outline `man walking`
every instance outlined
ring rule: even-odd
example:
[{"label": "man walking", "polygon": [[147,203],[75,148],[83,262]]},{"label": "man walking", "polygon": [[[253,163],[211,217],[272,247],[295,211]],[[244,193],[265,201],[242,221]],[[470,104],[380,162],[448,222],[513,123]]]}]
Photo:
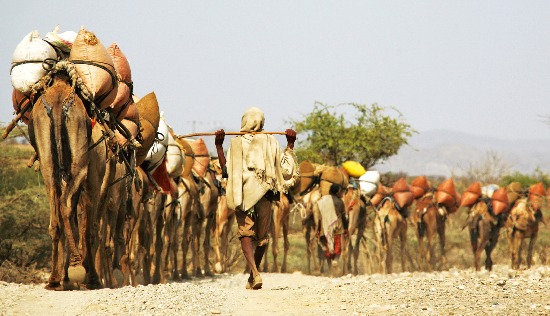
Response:
[{"label": "man walking", "polygon": [[254,106],[244,113],[241,123],[241,132],[247,132],[247,134],[233,138],[230,144],[227,162],[222,147],[225,136],[224,130],[217,130],[215,142],[220,163],[224,171],[223,176],[228,178],[226,195],[228,208],[235,210],[239,230],[238,235],[243,253],[251,272],[245,288],[250,289],[261,289],[263,282],[258,270],[269,241],[269,234],[272,218],[272,202],[278,200],[281,193],[286,193],[290,187],[294,185],[299,177],[299,171],[296,158],[293,151],[294,144],[296,137],[296,132],[290,129],[286,130],[287,147],[282,151],[276,138],[272,135],[257,133],[263,131],[264,121],[264,112]]}]

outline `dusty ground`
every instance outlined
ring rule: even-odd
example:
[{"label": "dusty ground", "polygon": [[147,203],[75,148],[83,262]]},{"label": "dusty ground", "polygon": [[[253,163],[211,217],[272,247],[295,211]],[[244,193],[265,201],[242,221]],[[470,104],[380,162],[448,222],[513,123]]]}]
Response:
[{"label": "dusty ground", "polygon": [[54,292],[44,290],[42,286],[0,282],[0,315],[217,315],[389,315],[487,315],[491,314],[526,315],[550,315],[550,266],[541,266],[522,271],[510,271],[507,266],[498,265],[491,273],[452,269],[448,271],[432,273],[402,273],[390,275],[368,275],[331,278],[293,274],[263,274],[264,286],[261,290],[252,291],[244,288],[247,277],[243,274],[225,275],[183,282],[151,286],[127,287],[113,290],[109,289],[92,291]]}]

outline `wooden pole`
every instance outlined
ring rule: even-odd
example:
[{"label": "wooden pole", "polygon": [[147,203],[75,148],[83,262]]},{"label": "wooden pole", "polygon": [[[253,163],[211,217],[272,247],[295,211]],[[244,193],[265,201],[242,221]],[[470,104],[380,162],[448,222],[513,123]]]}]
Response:
[{"label": "wooden pole", "polygon": [[[270,132],[263,131],[259,132],[225,132],[225,135],[236,135],[255,134],[273,134],[284,135],[287,133],[285,132]],[[176,138],[185,138],[199,136],[215,136],[215,132],[200,132],[198,133],[194,133],[182,135],[175,135]]]},{"label": "wooden pole", "polygon": [[3,134],[2,133],[2,137],[4,140],[15,127],[17,124],[17,123],[27,111],[28,110],[32,107],[32,104],[29,102],[25,104],[25,105],[12,121],[10,123],[6,128]]}]

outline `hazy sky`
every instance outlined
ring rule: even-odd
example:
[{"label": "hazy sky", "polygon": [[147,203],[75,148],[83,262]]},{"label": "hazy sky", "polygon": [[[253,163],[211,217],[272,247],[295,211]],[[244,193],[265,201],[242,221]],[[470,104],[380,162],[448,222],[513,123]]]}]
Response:
[{"label": "hazy sky", "polygon": [[258,106],[266,112],[266,130],[285,130],[287,119],[301,117],[312,110],[315,101],[331,104],[353,102],[396,107],[402,112],[407,123],[419,131],[448,129],[503,138],[550,137],[550,128],[541,117],[550,114],[550,1],[409,1],[74,1],[2,1],[0,17],[0,101],[0,121],[7,122],[12,118],[10,70],[11,55],[19,41],[32,30],[38,30],[43,36],[59,24],[62,30],[79,30],[82,25],[95,33],[106,47],[116,41],[130,61],[136,94],[140,97],[154,90],[168,122],[180,134],[191,132],[195,121],[195,131],[210,130],[223,126],[228,130],[238,130],[242,113],[250,106]]}]

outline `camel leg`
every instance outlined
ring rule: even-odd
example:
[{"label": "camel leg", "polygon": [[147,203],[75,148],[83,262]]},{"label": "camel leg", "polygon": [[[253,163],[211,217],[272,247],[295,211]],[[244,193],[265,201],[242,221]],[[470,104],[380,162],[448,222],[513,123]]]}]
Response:
[{"label": "camel leg", "polygon": [[405,272],[406,270],[405,266],[406,254],[406,226],[405,226],[401,229],[400,234],[400,249],[401,263],[402,271]]},{"label": "camel leg", "polygon": [[520,269],[523,261],[522,256],[522,254],[524,246],[524,233],[526,232],[521,232],[523,233],[518,234],[519,240],[519,246],[517,254],[517,269]]},{"label": "camel leg", "polygon": [[181,246],[183,254],[182,255],[182,266],[181,275],[183,279],[189,279],[190,277],[187,271],[187,253],[189,249],[189,245],[191,241],[190,239],[191,237],[190,227],[191,223],[190,223],[192,216],[190,212],[186,217],[183,224],[183,236]]},{"label": "camel leg", "polygon": [[353,248],[353,272],[354,276],[359,274],[358,267],[358,261],[362,239],[363,239],[364,230],[363,226],[357,230],[357,236],[355,241],[355,245]]},{"label": "camel leg", "polygon": [[147,208],[144,208],[143,224],[141,226],[139,251],[141,255],[139,262],[141,262],[142,266],[143,284],[146,285],[151,284],[151,273],[152,265],[151,246],[152,242],[153,230],[151,219],[149,215],[150,213],[149,208],[151,208],[153,201],[149,200],[147,203]]},{"label": "camel leg", "polygon": [[211,233],[215,223],[215,211],[213,212],[207,216],[205,228],[205,234],[203,243],[204,259],[204,265],[205,275],[208,276],[214,276],[214,275],[211,270],[210,265],[210,261],[209,259],[211,243],[210,239],[211,237]]},{"label": "camel leg", "polygon": [[512,227],[512,231],[510,235],[510,240],[511,264],[511,268],[514,269],[519,269],[519,267],[520,261],[518,256],[521,238],[521,237],[518,238],[519,233],[520,232],[513,228]]},{"label": "camel leg", "polygon": [[52,242],[52,255],[51,257],[52,271],[50,275],[46,289],[58,289],[61,285],[61,264],[63,260],[60,260],[61,258],[59,251],[61,233],[59,229],[59,219],[57,211],[52,199],[50,197],[50,217],[49,232]]},{"label": "camel leg", "polygon": [[[390,228],[391,227],[387,227],[384,231],[386,240],[386,274],[391,274],[392,272],[392,264],[393,260],[392,249],[393,238],[392,234],[388,233],[388,228]],[[388,226],[389,224],[384,223],[383,225]]]},{"label": "camel leg", "polygon": [[492,269],[493,262],[492,261],[491,254],[495,247],[498,241],[499,233],[497,228],[493,227],[491,227],[492,231],[493,229],[497,230],[490,233],[489,239],[485,246],[486,257],[485,266],[486,270],[491,271]]},{"label": "camel leg", "polygon": [[424,240],[423,231],[420,226],[421,224],[422,226],[422,222],[418,222],[416,231],[418,246],[418,260],[420,268],[424,271],[426,270],[426,255],[424,247]]},{"label": "camel leg", "polygon": [[427,264],[428,272],[432,272],[433,270],[434,263],[435,257],[435,250],[434,246],[433,241],[435,234],[433,227],[427,229],[427,243],[426,260]]},{"label": "camel leg", "polygon": [[307,274],[311,275],[311,248],[310,235],[311,233],[309,229],[307,229],[303,224],[302,229],[304,233],[304,234],[306,249],[307,270]]},{"label": "camel leg", "polygon": [[217,273],[221,273],[223,269],[221,268],[222,266],[221,249],[221,234],[223,233],[223,229],[225,222],[219,222],[219,218],[214,225],[216,227],[215,228],[213,236],[213,245],[215,257],[215,269]]},{"label": "camel leg", "polygon": [[164,243],[163,233],[164,225],[164,212],[166,199],[166,195],[160,193],[160,197],[155,198],[155,202],[154,205],[155,209],[153,213],[155,215],[151,222],[155,224],[154,231],[154,239],[155,237],[153,260],[154,258],[154,269],[152,281],[152,284],[158,284],[162,282],[162,255]]},{"label": "camel leg", "polygon": [[288,218],[287,216],[287,220],[283,222],[283,228],[282,226],[284,245],[283,243],[284,249],[283,261],[282,265],[281,270],[282,274],[287,272],[287,257],[290,246],[289,239],[288,240],[289,227],[289,223]]},{"label": "camel leg", "polygon": [[192,246],[192,251],[193,275],[196,277],[203,277],[200,261],[200,242],[202,231],[203,219],[195,216],[193,220],[192,231],[192,240],[191,238]]},{"label": "camel leg", "polygon": [[447,261],[445,249],[446,238],[445,234],[446,226],[445,222],[442,222],[438,224],[437,231],[439,237],[439,241],[441,257],[441,265],[445,265]]},{"label": "camel leg", "polygon": [[349,266],[348,265],[349,261],[350,249],[351,242],[348,238],[344,238],[344,237],[343,233],[340,237],[341,239],[341,254],[338,259],[339,260],[343,261],[342,262],[342,275],[347,275]]},{"label": "camel leg", "polygon": [[527,262],[527,266],[529,269],[532,265],[533,261],[533,252],[534,246],[538,237],[537,234],[538,233],[533,232],[530,239],[528,247]]},{"label": "camel leg", "polygon": [[[280,227],[277,227],[274,231],[272,236],[273,244],[271,245],[272,249],[273,263],[272,269],[271,271],[276,273],[279,272],[278,261],[278,255],[279,251],[278,244],[280,232]],[[275,225],[273,226],[277,226],[279,225]]]}]

